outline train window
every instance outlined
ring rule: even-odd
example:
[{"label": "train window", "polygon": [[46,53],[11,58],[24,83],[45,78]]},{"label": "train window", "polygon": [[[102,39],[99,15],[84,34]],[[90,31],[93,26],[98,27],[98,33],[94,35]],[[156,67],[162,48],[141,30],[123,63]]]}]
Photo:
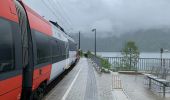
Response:
[{"label": "train window", "polygon": [[66,53],[65,42],[63,42],[63,50],[62,55],[64,56]]},{"label": "train window", "polygon": [[67,51],[66,50],[66,41],[64,44],[64,54],[65,56]]},{"label": "train window", "polygon": [[48,62],[51,60],[51,54],[49,49],[50,47],[49,39],[48,36],[45,35],[45,34],[35,31],[36,44],[37,50],[37,64],[40,64]]},{"label": "train window", "polygon": [[60,50],[58,49],[60,49],[59,45],[59,41],[55,39],[53,40],[52,40],[51,44],[52,42],[52,59],[53,63],[54,63],[60,60],[59,58],[60,56],[60,52],[59,54]]},{"label": "train window", "polygon": [[57,52],[58,50],[57,55],[60,55],[61,51],[61,48],[59,44],[57,44],[57,48],[58,46],[57,50]]},{"label": "train window", "polygon": [[60,48],[59,49],[59,55],[62,56],[62,42],[60,40],[59,45]]},{"label": "train window", "polygon": [[61,42],[61,49],[62,47],[61,52],[62,50],[61,54],[63,57],[64,51],[64,44],[65,43]]},{"label": "train window", "polygon": [[54,57],[60,56],[59,55],[58,51],[59,53],[59,48],[57,40],[53,40],[52,46],[53,44],[52,49],[53,58]]},{"label": "train window", "polygon": [[9,71],[14,70],[14,58],[13,54],[14,55],[13,51],[14,49],[13,47],[12,30],[10,22],[6,21],[8,20],[0,19],[0,24],[1,22],[0,27],[0,73]]},{"label": "train window", "polygon": [[62,55],[65,55],[65,43],[62,43],[62,52],[63,50]]},{"label": "train window", "polygon": [[62,48],[62,41],[60,41],[59,44],[59,52],[60,58],[62,55],[62,51],[63,53]]},{"label": "train window", "polygon": [[69,42],[69,50],[72,51],[76,51],[76,44],[74,42],[70,41]]}]

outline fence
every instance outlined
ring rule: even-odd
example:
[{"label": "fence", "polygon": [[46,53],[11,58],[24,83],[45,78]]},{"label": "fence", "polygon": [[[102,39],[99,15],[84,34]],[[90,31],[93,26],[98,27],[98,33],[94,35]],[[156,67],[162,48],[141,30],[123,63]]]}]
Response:
[{"label": "fence", "polygon": [[[169,67],[170,69],[170,59],[166,59],[154,58],[139,58],[137,64],[134,66],[135,70],[140,71],[149,71],[154,67],[161,67],[159,66],[165,67]],[[119,69],[123,67],[120,65],[124,64],[123,59],[123,57],[103,57],[108,60],[111,65],[112,63],[112,69],[117,70],[127,70],[125,69]]]},{"label": "fence", "polygon": [[93,55],[90,55],[91,60],[95,63],[100,67],[102,67],[102,61],[101,63],[102,59]]}]

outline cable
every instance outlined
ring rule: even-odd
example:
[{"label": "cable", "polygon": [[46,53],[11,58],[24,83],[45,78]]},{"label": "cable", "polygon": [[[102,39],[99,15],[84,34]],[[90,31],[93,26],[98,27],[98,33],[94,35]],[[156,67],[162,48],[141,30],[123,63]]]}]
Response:
[{"label": "cable", "polygon": [[[56,18],[59,18],[57,14],[56,16],[56,14],[53,10],[52,8],[51,10],[51,6],[50,8],[47,3],[43,0],[42,0],[43,4],[47,7]],[[63,20],[62,22],[60,19],[61,23],[63,23],[64,27],[65,26],[65,28],[69,29],[66,25],[64,25]]]},{"label": "cable", "polygon": [[[69,26],[69,30],[71,30],[72,29],[72,26],[71,23],[69,21],[66,17],[67,15],[65,15],[63,16],[63,14],[61,13],[61,7],[58,6],[59,8],[57,8],[56,4],[57,5],[57,3],[53,1],[50,2],[52,6],[52,3],[54,8],[56,8],[55,10],[58,12],[58,14],[61,16],[62,19],[67,23],[68,26]],[[60,9],[59,11],[58,9]],[[53,2],[53,3],[52,2]]]},{"label": "cable", "polygon": [[[54,0],[53,1],[54,3],[58,4],[63,11],[63,12],[66,15],[65,17],[67,18],[70,24],[73,25],[69,17],[68,17],[67,13],[65,11],[60,2],[56,0],[54,1]],[[56,2],[55,1],[56,1]],[[57,3],[56,2],[57,2]]]},{"label": "cable", "polygon": [[[42,1],[43,5],[47,8],[52,15],[56,17],[57,21],[59,24],[60,25],[64,27],[64,29],[65,27],[67,31],[73,30],[73,26],[72,28],[73,25],[66,13],[64,9],[60,3],[61,2],[56,1],[55,3],[55,0],[48,0],[50,1],[46,0],[47,1],[43,0]],[[30,2],[31,5],[31,1],[27,1]]]}]

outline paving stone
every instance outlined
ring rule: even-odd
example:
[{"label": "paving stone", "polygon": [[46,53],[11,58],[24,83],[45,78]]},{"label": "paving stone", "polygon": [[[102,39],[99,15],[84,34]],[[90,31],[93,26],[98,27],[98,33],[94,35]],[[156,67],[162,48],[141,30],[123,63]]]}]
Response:
[{"label": "paving stone", "polygon": [[[45,100],[62,100],[66,93],[66,92],[72,83],[78,72],[79,72],[78,77],[77,77],[75,82],[72,86],[71,89],[66,96],[66,99],[64,100],[113,100],[112,95],[112,75],[110,74],[101,74],[97,73],[95,69],[92,65],[91,62],[90,64],[86,58],[82,58],[75,68],[65,77],[64,78],[60,83],[55,86],[55,88],[50,91],[44,99]],[[80,69],[80,73],[79,71]]]}]

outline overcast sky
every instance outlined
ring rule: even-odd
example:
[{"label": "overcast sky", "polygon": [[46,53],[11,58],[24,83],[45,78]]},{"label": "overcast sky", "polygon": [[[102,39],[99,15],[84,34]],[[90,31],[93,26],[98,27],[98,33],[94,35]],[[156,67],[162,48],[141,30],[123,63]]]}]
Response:
[{"label": "overcast sky", "polygon": [[45,16],[46,19],[53,20],[53,21],[57,20],[60,25],[64,27],[67,31],[73,34],[74,33],[78,32],[79,30],[84,34],[88,36],[92,34],[91,30],[92,28],[96,28],[98,32],[98,33],[101,37],[113,35],[118,35],[132,31],[140,29],[157,28],[167,26],[165,27],[170,27],[170,0],[25,0],[25,2],[35,10],[42,16]]}]

